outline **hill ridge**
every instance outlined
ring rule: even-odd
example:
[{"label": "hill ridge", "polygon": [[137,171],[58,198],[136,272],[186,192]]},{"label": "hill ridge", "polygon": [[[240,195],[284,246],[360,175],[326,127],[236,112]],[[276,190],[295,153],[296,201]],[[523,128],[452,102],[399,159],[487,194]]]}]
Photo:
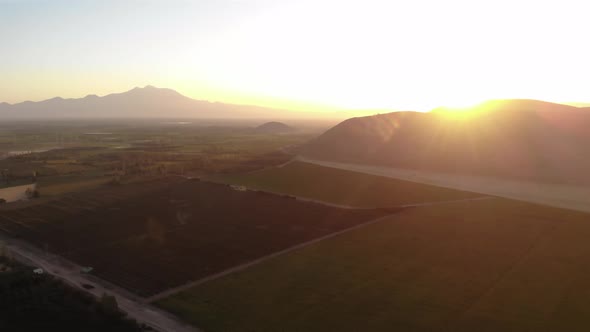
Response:
[{"label": "hill ridge", "polygon": [[156,118],[175,117],[198,118],[238,118],[261,117],[294,116],[294,112],[290,111],[251,105],[237,105],[218,102],[214,103],[206,100],[197,100],[183,95],[175,90],[148,85],[144,87],[136,87],[128,91],[111,93],[103,96],[89,94],[81,98],[68,98],[58,97],[37,101],[25,101],[13,104],[5,103],[0,103],[0,118],[28,119],[51,118]]},{"label": "hill ridge", "polygon": [[485,175],[564,182],[590,181],[590,154],[586,148],[590,143],[590,109],[539,101],[505,100],[501,102],[489,102],[455,112],[436,111],[427,113],[411,112],[395,112],[372,116],[352,118],[340,123],[309,143],[303,150],[303,156],[323,160],[467,174]]}]

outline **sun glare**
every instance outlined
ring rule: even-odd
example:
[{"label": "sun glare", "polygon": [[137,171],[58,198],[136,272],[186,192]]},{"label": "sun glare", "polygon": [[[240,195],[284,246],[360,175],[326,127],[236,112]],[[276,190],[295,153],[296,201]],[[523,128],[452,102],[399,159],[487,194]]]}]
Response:
[{"label": "sun glare", "polygon": [[[82,97],[88,94],[107,94],[135,86],[153,85],[183,90],[190,98],[303,110],[312,108],[375,109],[428,111],[441,106],[461,110],[488,99],[514,97],[556,101],[583,100],[587,94],[584,84],[575,84],[590,73],[587,63],[590,48],[580,47],[586,30],[583,4],[568,6],[553,1],[535,3],[535,15],[531,15],[528,1],[500,0],[483,4],[464,0],[436,1],[429,0],[407,1],[367,0],[363,1],[309,0],[277,1],[156,1],[140,8],[117,1],[112,10],[92,11],[82,5],[64,6],[60,15],[43,15],[43,8],[38,8],[40,22],[35,15],[11,16],[0,11],[0,32],[11,32],[10,22],[18,22],[23,32],[19,38],[5,38],[0,50],[4,57],[0,65],[0,101],[12,103],[56,97]],[[76,66],[65,60],[62,45],[67,45],[67,55],[76,59]],[[97,16],[74,15],[75,9],[70,6]],[[137,22],[131,22],[125,13],[135,11]],[[103,44],[123,52],[108,52]],[[154,40],[167,41],[155,49]],[[48,64],[41,70],[30,63]],[[39,63],[39,50],[43,50],[43,62]],[[72,44],[71,40],[83,40],[88,42]],[[88,29],[75,29],[87,25]]]},{"label": "sun glare", "polygon": [[457,111],[457,112],[461,112],[466,111],[476,106],[485,100],[479,99],[466,99],[464,100],[458,100],[451,103],[446,103],[445,102],[444,107],[453,109]]},{"label": "sun glare", "polygon": [[486,100],[482,99],[466,99],[462,101],[458,100],[453,102],[448,102],[444,104],[440,109],[444,110],[447,113],[454,116],[464,116],[473,113],[474,109],[483,102]]}]

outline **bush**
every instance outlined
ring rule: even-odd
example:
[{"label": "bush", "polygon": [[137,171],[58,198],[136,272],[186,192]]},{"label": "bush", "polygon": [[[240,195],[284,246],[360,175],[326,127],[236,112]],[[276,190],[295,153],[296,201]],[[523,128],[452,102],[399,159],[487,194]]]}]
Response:
[{"label": "bush", "polygon": [[30,199],[35,198],[39,198],[40,196],[40,195],[39,191],[35,189],[27,188],[25,192],[26,197]]}]

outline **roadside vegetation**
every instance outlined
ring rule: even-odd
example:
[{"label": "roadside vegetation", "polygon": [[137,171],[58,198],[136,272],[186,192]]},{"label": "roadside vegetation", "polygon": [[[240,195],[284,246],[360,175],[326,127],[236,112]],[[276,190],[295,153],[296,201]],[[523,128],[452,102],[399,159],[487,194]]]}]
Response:
[{"label": "roadside vegetation", "polygon": [[11,331],[33,332],[42,331],[78,331],[93,332],[114,331],[127,332],[152,330],[146,327],[138,325],[135,321],[127,318],[118,308],[113,296],[105,296],[97,301],[93,296],[77,290],[46,274],[35,274],[32,267],[22,265],[4,256],[0,256],[0,331]]}]

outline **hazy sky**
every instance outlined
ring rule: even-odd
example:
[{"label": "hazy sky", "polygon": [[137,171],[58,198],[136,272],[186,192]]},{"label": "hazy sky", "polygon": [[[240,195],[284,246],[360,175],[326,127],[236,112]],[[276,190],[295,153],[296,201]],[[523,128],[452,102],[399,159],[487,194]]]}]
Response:
[{"label": "hazy sky", "polygon": [[532,98],[556,101],[590,101],[590,51],[587,2],[583,1],[463,0],[407,0],[403,1],[353,0],[262,0],[126,1],[122,0],[66,1],[0,0],[0,101],[40,100],[56,96],[71,97],[118,92],[149,84],[172,88],[193,98],[295,108],[315,104],[351,108],[426,109],[440,105],[458,106],[490,98]]}]

